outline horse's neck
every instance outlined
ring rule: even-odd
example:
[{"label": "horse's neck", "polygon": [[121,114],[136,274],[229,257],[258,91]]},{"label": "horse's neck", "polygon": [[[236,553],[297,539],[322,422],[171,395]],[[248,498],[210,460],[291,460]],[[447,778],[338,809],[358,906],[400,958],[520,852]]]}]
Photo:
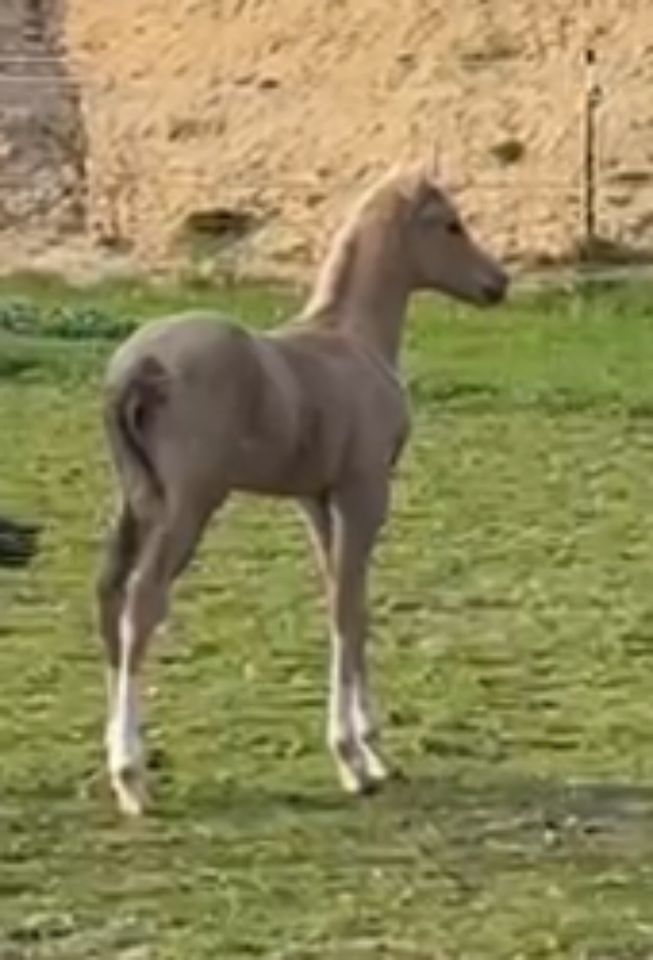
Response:
[{"label": "horse's neck", "polygon": [[380,355],[386,363],[395,367],[400,347],[402,330],[410,289],[403,266],[402,251],[395,249],[396,239],[378,233],[372,236],[355,234],[339,240],[339,244],[329,255],[304,313],[305,319],[340,331],[363,343],[367,349]]},{"label": "horse's neck", "polygon": [[360,256],[351,271],[348,287],[340,305],[341,319],[339,325],[341,329],[361,340],[367,348],[378,352],[388,364],[395,366],[398,358],[409,292],[409,287],[402,267],[403,261],[401,253],[393,251],[392,246],[380,244],[378,249],[361,249]]}]

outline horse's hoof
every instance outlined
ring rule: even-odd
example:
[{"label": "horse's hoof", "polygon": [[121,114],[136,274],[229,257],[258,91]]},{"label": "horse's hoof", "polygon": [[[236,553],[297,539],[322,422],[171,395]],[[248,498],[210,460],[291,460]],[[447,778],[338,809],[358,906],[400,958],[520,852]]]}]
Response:
[{"label": "horse's hoof", "polygon": [[381,785],[391,778],[392,774],[386,763],[381,759],[377,753],[372,751],[368,745],[364,750],[365,766],[365,772],[366,778],[374,782],[377,786]]},{"label": "horse's hoof", "polygon": [[119,811],[124,815],[131,818],[138,818],[145,812],[147,797],[145,786],[140,772],[132,768],[126,768],[112,774],[112,785]]},{"label": "horse's hoof", "polygon": [[137,819],[143,816],[145,809],[144,801],[139,797],[128,792],[121,791],[118,797],[118,808],[121,814],[131,819]]},{"label": "horse's hoof", "polygon": [[379,793],[382,789],[386,779],[376,779],[369,776],[368,775],[360,785],[357,795],[360,797],[369,797]]},{"label": "horse's hoof", "polygon": [[379,791],[382,785],[382,781],[374,779],[366,772],[354,772],[347,769],[340,772],[341,783],[344,791],[351,796],[356,796],[360,797],[369,796]]}]

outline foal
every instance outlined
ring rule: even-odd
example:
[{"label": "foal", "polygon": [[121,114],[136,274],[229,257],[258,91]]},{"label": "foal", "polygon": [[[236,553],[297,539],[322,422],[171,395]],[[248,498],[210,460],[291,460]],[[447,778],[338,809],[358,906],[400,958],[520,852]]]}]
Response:
[{"label": "foal", "polygon": [[190,559],[209,517],[234,490],[296,498],[306,515],[326,585],[332,647],[327,738],[345,790],[361,793],[386,777],[386,768],[377,750],[365,668],[366,582],[371,551],[388,509],[390,475],[409,431],[406,397],[395,371],[408,298],[417,289],[435,289],[482,306],[502,300],[508,280],[500,266],[470,238],[452,203],[437,186],[429,169],[423,166],[389,174],[362,198],[333,242],[310,299],[296,322],[267,335],[256,335],[209,314],[188,314],[156,321],[142,328],[120,347],[110,364],[106,384],[105,423],[122,499],[98,588],[100,626],[109,664],[107,744],[109,775],[121,810],[139,814],[145,800],[137,682],[149,638],[166,616],[170,586]]}]

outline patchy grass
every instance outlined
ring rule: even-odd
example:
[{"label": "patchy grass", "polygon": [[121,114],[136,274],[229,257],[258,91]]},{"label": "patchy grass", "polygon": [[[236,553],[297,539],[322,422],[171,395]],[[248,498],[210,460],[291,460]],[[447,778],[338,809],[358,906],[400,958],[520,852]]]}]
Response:
[{"label": "patchy grass", "polygon": [[[653,954],[653,324],[648,287],[521,297],[508,308],[484,315],[440,304],[420,305],[408,336],[405,365],[415,404],[415,437],[397,479],[395,510],[375,565],[373,659],[389,750],[407,775],[382,794],[359,803],[340,796],[322,740],[327,649],[321,603],[299,523],[287,505],[235,499],[208,535],[193,570],[180,585],[169,635],[156,649],[149,667],[149,732],[156,806],[141,824],[122,824],[112,810],[101,771],[102,677],[91,617],[92,579],[112,493],[99,425],[98,382],[110,345],[91,336],[78,342],[3,334],[0,338],[1,507],[46,523],[42,554],[29,571],[0,573],[0,957],[4,960],[205,960],[260,957],[281,960],[580,958],[631,960]],[[48,306],[91,307],[132,318],[211,302],[259,326],[279,317],[294,301],[261,291],[154,290],[134,285],[79,291],[26,279],[5,284],[0,294]]]}]

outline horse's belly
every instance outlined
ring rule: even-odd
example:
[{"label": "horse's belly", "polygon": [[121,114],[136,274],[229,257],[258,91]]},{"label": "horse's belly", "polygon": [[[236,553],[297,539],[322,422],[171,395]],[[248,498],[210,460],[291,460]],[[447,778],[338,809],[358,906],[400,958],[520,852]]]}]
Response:
[{"label": "horse's belly", "polygon": [[344,439],[341,430],[332,430],[327,434],[316,420],[287,431],[278,428],[261,435],[244,439],[240,446],[237,474],[234,478],[234,486],[244,491],[283,496],[309,496],[319,494],[334,485],[340,468]]},{"label": "horse's belly", "polygon": [[335,465],[330,457],[316,445],[309,450],[294,449],[290,451],[281,451],[263,444],[254,449],[250,449],[240,460],[238,472],[234,479],[234,488],[248,492],[284,496],[306,496],[317,495],[332,486],[337,472]]}]

